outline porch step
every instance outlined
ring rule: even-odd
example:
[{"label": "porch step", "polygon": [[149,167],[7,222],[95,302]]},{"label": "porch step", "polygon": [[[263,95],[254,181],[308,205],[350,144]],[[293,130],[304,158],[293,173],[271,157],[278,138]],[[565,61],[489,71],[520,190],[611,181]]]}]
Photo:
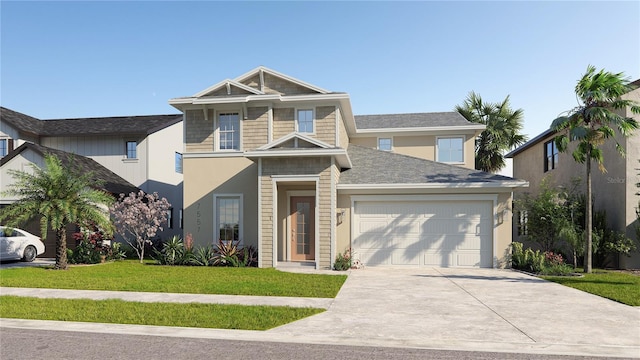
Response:
[{"label": "porch step", "polygon": [[296,262],[298,261],[294,262],[278,262],[278,267],[281,268],[315,268],[315,262],[311,261],[302,261]]}]

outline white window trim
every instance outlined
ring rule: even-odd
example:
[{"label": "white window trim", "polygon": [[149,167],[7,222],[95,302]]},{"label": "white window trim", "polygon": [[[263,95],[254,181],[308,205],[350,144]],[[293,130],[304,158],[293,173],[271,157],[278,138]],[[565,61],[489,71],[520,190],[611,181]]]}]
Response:
[{"label": "white window trim", "polygon": [[[131,139],[125,139],[125,147],[124,160],[127,161],[136,161],[139,159],[138,146],[139,144],[137,140]],[[133,158],[129,158],[128,155],[128,143],[131,143],[129,142],[134,142],[136,145],[135,149],[136,155],[137,156]]]},{"label": "white window trim", "polygon": [[[214,114],[214,151],[219,152],[239,152],[243,151],[242,142],[242,125],[243,113],[241,109],[230,109],[228,110],[216,110]],[[220,149],[220,123],[219,118],[220,114],[228,114],[231,113],[238,113],[239,125],[238,133],[239,141],[239,149]]]},{"label": "white window trim", "polygon": [[7,137],[1,137],[0,140],[0,142],[4,141],[5,142],[6,150],[6,154],[0,154],[0,156],[4,156],[8,155],[11,151],[9,148],[9,138]]},{"label": "white window trim", "polygon": [[[296,107],[294,111],[294,117],[295,131],[300,133],[303,134],[315,135],[316,133],[317,124],[316,113],[316,108],[314,107],[299,107],[301,108]],[[301,111],[306,111],[309,110],[312,112],[312,120],[313,132],[300,132],[298,128],[298,112]]]},{"label": "white window trim", "polygon": [[[464,135],[453,135],[451,136],[438,136],[436,137],[435,148],[435,161],[448,164],[459,165],[463,165],[467,162],[465,162],[466,154],[465,148],[466,140],[466,136]],[[453,139],[455,138],[461,138],[462,140],[462,162],[444,162],[439,160],[439,148],[438,143],[440,139]]]},{"label": "white window trim", "polygon": [[213,199],[213,211],[214,233],[214,238],[212,239],[214,246],[219,241],[218,237],[220,229],[218,219],[218,213],[217,204],[218,198],[240,198],[239,209],[239,234],[238,232],[239,240],[238,245],[244,245],[243,230],[243,216],[244,218],[243,209],[243,194],[239,193],[230,193],[228,194],[214,194]]},{"label": "white window trim", "polygon": [[[387,151],[393,151],[394,147],[393,146],[393,138],[392,136],[389,136],[385,137],[377,137],[377,148],[378,150]],[[390,149],[388,150],[380,149],[380,140],[382,139],[390,139]]]}]

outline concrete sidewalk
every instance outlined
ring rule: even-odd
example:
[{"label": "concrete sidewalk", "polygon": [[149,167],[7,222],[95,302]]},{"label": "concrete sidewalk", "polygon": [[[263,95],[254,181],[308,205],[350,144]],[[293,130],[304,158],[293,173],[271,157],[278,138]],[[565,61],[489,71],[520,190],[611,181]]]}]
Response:
[{"label": "concrete sidewalk", "polygon": [[[47,321],[0,319],[0,327],[26,328],[89,332],[284,342],[351,345],[366,345],[454,350],[459,350],[640,358],[640,308],[629,306],[513,271],[490,269],[367,269],[352,271],[336,299],[315,299],[277,298],[267,304],[298,306],[326,307],[326,312],[266,331],[247,331]],[[127,300],[141,301],[140,297],[162,301],[204,301],[258,304],[264,298],[206,295],[201,297],[189,294],[164,294],[83,292],[65,296],[83,297],[94,296],[126,296]],[[52,296],[41,289],[24,289],[22,296]],[[4,295],[17,290],[0,287],[0,294]]]},{"label": "concrete sidewalk", "polygon": [[307,298],[264,296],[220,295],[163,293],[113,291],[81,290],[49,289],[0,287],[0,295],[8,295],[43,298],[78,299],[91,299],[95,300],[116,299],[139,302],[200,303],[251,305],[283,306],[300,307],[311,307],[328,309],[335,299],[319,298]]}]

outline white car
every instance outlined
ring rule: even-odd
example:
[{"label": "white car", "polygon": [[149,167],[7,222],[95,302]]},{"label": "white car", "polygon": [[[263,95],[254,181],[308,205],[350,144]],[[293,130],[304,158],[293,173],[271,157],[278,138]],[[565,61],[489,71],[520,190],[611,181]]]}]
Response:
[{"label": "white car", "polygon": [[0,226],[0,260],[20,260],[30,262],[34,260],[39,255],[43,254],[45,251],[45,246],[39,237],[20,229],[11,228],[3,226]]}]

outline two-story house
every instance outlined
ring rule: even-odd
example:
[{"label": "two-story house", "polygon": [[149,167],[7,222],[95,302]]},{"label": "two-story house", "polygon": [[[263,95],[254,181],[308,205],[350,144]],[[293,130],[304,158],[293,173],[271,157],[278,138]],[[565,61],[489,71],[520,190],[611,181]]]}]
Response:
[{"label": "two-story house", "polygon": [[[640,199],[636,185],[640,180],[638,175],[640,166],[640,131],[636,131],[633,135],[627,138],[617,135],[616,139],[625,151],[626,157],[621,157],[615,147],[615,141],[608,141],[602,146],[605,163],[606,173],[599,172],[597,165],[592,167],[592,187],[594,203],[594,209],[606,211],[608,225],[614,230],[625,233],[630,239],[636,239],[636,226],[638,225],[636,211]],[[525,191],[535,196],[539,191],[539,184],[544,177],[549,177],[554,186],[570,186],[573,179],[581,179],[580,190],[586,194],[585,165],[575,162],[570,152],[560,154],[554,142],[556,133],[549,129],[529,141],[505,156],[513,159],[513,173],[515,177],[529,181],[531,185],[529,189],[515,189],[514,198],[522,197]],[[527,242],[523,231],[526,227],[526,216],[518,216],[513,225],[513,241]],[[624,268],[640,268],[640,252],[634,252],[631,257],[619,256],[619,267]],[[640,102],[640,79],[631,84],[637,88],[624,95],[625,98]],[[640,116],[632,113],[629,108],[619,112],[621,116],[634,118],[640,122]]]},{"label": "two-story house", "polygon": [[[168,115],[113,117],[42,120],[2,107],[0,111],[0,153],[2,160],[0,167],[0,190],[4,190],[8,184],[12,183],[12,177],[8,174],[7,169],[25,170],[29,168],[28,164],[43,165],[43,157],[46,152],[53,152],[61,158],[66,158],[70,155],[79,164],[93,164],[86,169],[92,171],[108,182],[113,182],[119,178],[118,183],[132,185],[123,187],[112,187],[111,191],[124,191],[129,192],[137,188],[149,193],[157,192],[161,196],[166,197],[173,207],[169,212],[170,220],[160,237],[166,238],[175,235],[182,236],[181,222],[182,210],[182,115],[178,114]],[[2,197],[0,204],[7,204],[16,200]]]},{"label": "two-story house", "polygon": [[320,269],[331,267],[337,254],[351,248],[354,256],[368,266],[420,266],[495,267],[504,265],[511,241],[511,191],[528,184],[524,181],[474,170],[474,139],[485,127],[469,122],[454,112],[353,116],[349,94],[329,91],[264,67],[259,67],[239,77],[222,81],[192,96],[172,99],[168,102],[184,114],[184,234],[191,234],[198,245],[208,245],[219,240],[234,240],[257,248],[259,267],[275,267],[306,263]]}]

